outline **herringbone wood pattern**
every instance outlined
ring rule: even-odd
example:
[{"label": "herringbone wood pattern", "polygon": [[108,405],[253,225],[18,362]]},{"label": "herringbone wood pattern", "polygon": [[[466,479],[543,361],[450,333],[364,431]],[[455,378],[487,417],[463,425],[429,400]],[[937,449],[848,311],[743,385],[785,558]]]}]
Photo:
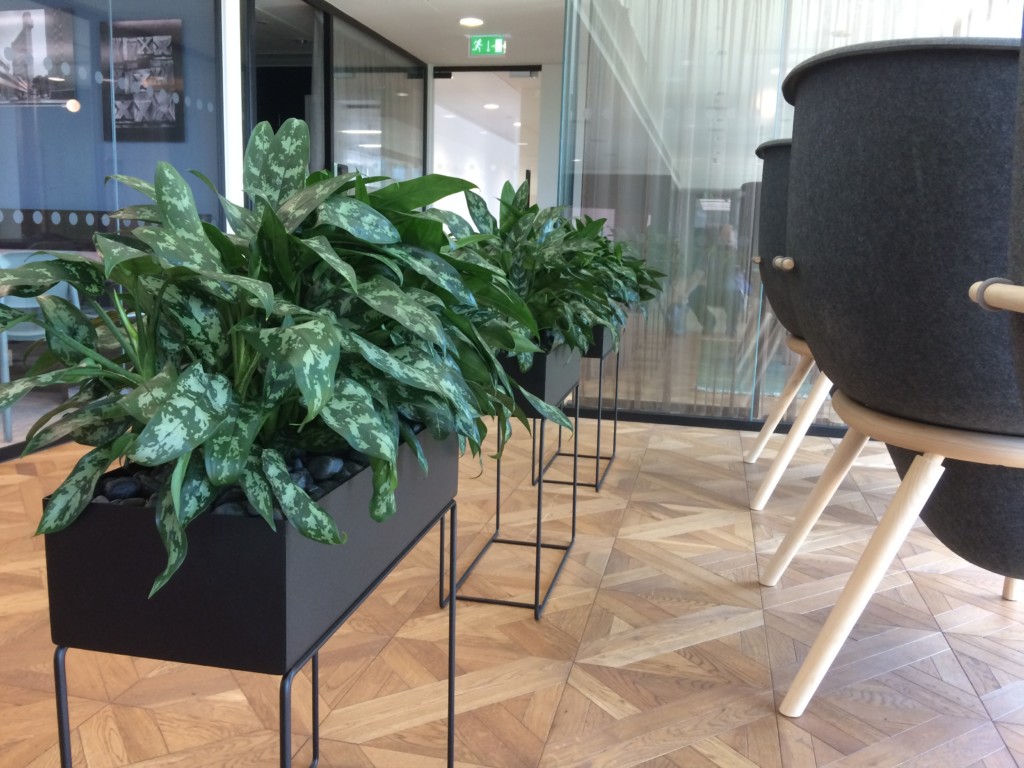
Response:
[{"label": "herringbone wood pattern", "polygon": [[[1000,599],[1001,579],[963,563],[920,527],[915,530],[804,716],[791,721],[774,711],[897,483],[883,447],[871,443],[778,587],[761,588],[756,579],[833,448],[833,440],[808,438],[764,513],[750,513],[747,505],[772,457],[775,441],[757,466],[745,466],[740,457],[753,435],[739,432],[622,423],[617,458],[601,492],[580,488],[578,541],[540,623],[524,609],[458,602],[457,761],[462,768],[785,766],[1010,767],[1024,759],[1024,607]],[[323,650],[321,660],[322,765],[367,768],[426,768],[444,764],[447,614],[437,609],[437,535],[419,546]],[[276,766],[277,678],[72,650],[68,658],[74,764],[82,768]],[[12,768],[58,765],[42,542],[32,536],[42,495],[51,490],[81,450],[73,445],[0,466],[0,766]],[[464,457],[460,488],[460,563],[469,562],[493,527],[495,464]],[[503,466],[502,531],[529,537],[535,528],[536,491],[529,483],[530,438],[520,432],[508,446]],[[466,592],[530,600],[533,569],[530,549],[494,547],[465,586]],[[309,764],[309,680],[301,675],[293,695],[296,766]],[[570,488],[548,484],[544,505],[546,541],[566,538]],[[559,458],[549,477],[566,476],[568,460]],[[587,424],[582,444],[592,446],[592,424]]]}]

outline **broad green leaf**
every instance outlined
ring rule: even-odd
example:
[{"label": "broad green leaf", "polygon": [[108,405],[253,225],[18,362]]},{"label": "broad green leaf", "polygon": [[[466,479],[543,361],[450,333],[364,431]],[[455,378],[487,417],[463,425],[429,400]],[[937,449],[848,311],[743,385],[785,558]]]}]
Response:
[{"label": "broad green leaf", "polygon": [[237,482],[242,473],[264,419],[262,411],[254,405],[244,404],[236,409],[232,409],[216,428],[204,447],[206,474],[214,485],[221,486]]},{"label": "broad green leaf", "polygon": [[385,244],[397,242],[402,238],[394,225],[379,211],[355,198],[339,195],[326,200],[318,209],[319,224],[336,226],[348,232],[357,238],[370,243]]},{"label": "broad green leaf", "polygon": [[156,577],[150,591],[150,597],[156,594],[168,581],[180,567],[187,553],[187,540],[184,529],[173,503],[170,493],[164,492],[159,495],[157,504],[156,525],[158,533],[167,553],[167,564],[161,573]]},{"label": "broad green leaf", "polygon": [[239,300],[235,288],[240,289],[255,298],[255,306],[261,307],[266,312],[272,311],[274,306],[274,288],[266,282],[241,275],[236,275],[202,269],[196,269],[195,274],[204,279],[201,283],[204,288],[219,298],[230,300]]},{"label": "broad green leaf", "polygon": [[86,355],[68,343],[68,338],[89,349],[96,349],[97,335],[92,324],[79,309],[65,299],[57,296],[42,295],[37,298],[45,323],[47,345],[54,355],[66,365],[74,365],[89,359]]},{"label": "broad green leaf", "polygon": [[352,266],[338,255],[325,237],[317,236],[312,238],[299,240],[300,244],[310,251],[314,253],[325,263],[344,278],[353,292],[358,293],[358,282],[356,273]]},{"label": "broad green leaf", "polygon": [[384,373],[390,378],[415,389],[422,389],[442,394],[439,383],[435,380],[424,376],[414,368],[405,364],[391,356],[388,352],[357,335],[342,328],[337,328],[342,347],[346,352],[358,354],[375,369]]},{"label": "broad green leaf", "polygon": [[497,230],[497,223],[493,216],[490,212],[484,199],[479,195],[473,192],[467,190],[465,193],[465,198],[470,215],[479,232],[483,234],[494,234]]},{"label": "broad green leaf", "polygon": [[242,206],[235,204],[219,193],[218,189],[208,177],[196,170],[190,172],[204,182],[211,191],[218,196],[228,224],[234,231],[246,239],[252,238],[257,228],[257,221],[253,213]]},{"label": "broad green leaf", "polygon": [[190,235],[186,236],[177,231],[164,228],[141,227],[133,231],[136,237],[151,248],[156,258],[164,269],[172,269],[176,267],[188,267],[194,270],[203,270],[210,273],[222,274],[224,272],[219,253],[203,232],[200,236]]},{"label": "broad green leaf", "polygon": [[260,186],[260,179],[262,168],[274,136],[274,131],[269,122],[264,121],[257,124],[252,131],[247,143],[243,160],[243,186],[245,191],[251,194],[250,190],[258,190]]},{"label": "broad green leaf", "polygon": [[94,244],[101,255],[105,277],[109,277],[122,262],[140,258],[152,258],[151,254],[128,245],[119,241],[97,234],[94,238]]},{"label": "broad green leaf", "polygon": [[368,390],[358,382],[349,378],[341,377],[336,381],[334,396],[319,414],[327,425],[347,440],[352,447],[368,456],[395,461],[397,449],[396,438],[396,423],[384,415],[374,402]]},{"label": "broad green leaf", "polygon": [[419,214],[425,217],[436,219],[447,226],[452,237],[458,240],[461,238],[470,237],[475,234],[469,223],[463,218],[455,212],[437,208],[431,208]]},{"label": "broad green leaf", "polygon": [[340,346],[338,338],[333,328],[324,320],[316,318],[288,327],[264,329],[242,329],[247,338],[271,360],[289,365],[294,374],[294,380],[306,402],[307,414],[302,424],[312,421],[332,396],[335,373],[338,365]]},{"label": "broad green leaf", "polygon": [[146,467],[167,463],[202,444],[211,436],[234,400],[230,382],[222,375],[205,373],[200,363],[194,363],[181,374],[170,397],[162,403],[138,437],[130,455],[133,460]]},{"label": "broad green leaf", "polygon": [[243,471],[240,477],[239,482],[249,502],[267,523],[272,530],[276,531],[276,525],[274,517],[274,500],[272,490],[262,471],[262,453],[258,448],[254,448],[247,456]]},{"label": "broad green leaf", "polygon": [[50,497],[45,506],[42,518],[37,529],[37,534],[45,534],[57,532],[71,524],[94,498],[96,484],[99,478],[123,452],[129,441],[130,436],[124,436],[111,444],[95,448],[80,459],[63,482]]},{"label": "broad green leaf", "polygon": [[263,378],[262,400],[264,408],[268,410],[281,403],[296,386],[295,378],[292,368],[284,361],[267,360]]},{"label": "broad green leaf", "polygon": [[108,424],[116,434],[87,444],[106,445],[110,443],[126,430],[129,424],[126,420],[118,402],[111,399],[103,399],[76,410],[60,419],[52,422],[35,432],[26,441],[23,453],[28,454],[38,450],[80,430],[87,432],[105,431]]},{"label": "broad green leaf", "polygon": [[288,118],[270,141],[263,154],[256,183],[250,187],[246,176],[246,191],[254,197],[263,197],[275,211],[282,202],[302,189],[308,172],[309,156],[309,130],[306,122],[293,118]]},{"label": "broad green leaf", "polygon": [[155,176],[156,202],[162,218],[163,228],[174,233],[177,239],[202,254],[204,263],[218,264],[220,260],[218,253],[205,234],[190,186],[172,165],[161,160],[157,165]]},{"label": "broad green leaf", "polygon": [[341,544],[344,540],[332,517],[310,499],[306,493],[293,483],[284,460],[276,451],[268,449],[262,452],[262,470],[285,516],[305,537],[327,544]]},{"label": "broad green leaf", "polygon": [[142,382],[134,389],[123,396],[119,402],[121,409],[139,421],[145,423],[149,421],[158,410],[160,406],[170,398],[174,392],[177,379],[177,373],[172,367],[167,366],[158,374]]},{"label": "broad green leaf", "polygon": [[154,223],[160,223],[163,221],[161,212],[157,206],[153,205],[135,205],[125,207],[111,214],[109,218],[120,220],[136,220]]},{"label": "broad green leaf", "polygon": [[445,197],[474,188],[476,185],[464,179],[436,174],[428,174],[419,177],[391,184],[371,193],[370,198],[374,207],[380,210],[407,212],[428,206]]},{"label": "broad green leaf", "polygon": [[32,322],[38,318],[34,313],[28,312],[13,308],[0,303],[0,330],[6,330],[22,322]]},{"label": "broad green leaf", "polygon": [[540,413],[542,417],[553,423],[572,431],[573,427],[572,421],[558,407],[554,406],[539,398],[523,388],[519,388],[520,394]]},{"label": "broad green leaf", "polygon": [[417,437],[415,432],[409,424],[403,421],[399,423],[399,429],[403,442],[413,450],[419,464],[424,473],[427,473],[429,469],[427,460],[423,449]]},{"label": "broad green leaf", "polygon": [[382,277],[375,276],[362,283],[359,294],[361,300],[382,314],[395,320],[405,329],[431,343],[443,348],[446,344],[443,326],[435,313],[425,307],[396,284]]},{"label": "broad green leaf", "polygon": [[342,187],[351,184],[351,180],[347,175],[328,178],[303,188],[283,202],[277,210],[277,214],[285,230],[290,233],[294,232],[310,214]]},{"label": "broad green leaf", "polygon": [[188,342],[191,352],[210,367],[216,367],[226,360],[230,353],[230,346],[227,332],[217,307],[197,294],[188,290],[181,284],[171,284],[166,286],[162,295],[162,310],[161,321],[166,320],[177,323]]}]

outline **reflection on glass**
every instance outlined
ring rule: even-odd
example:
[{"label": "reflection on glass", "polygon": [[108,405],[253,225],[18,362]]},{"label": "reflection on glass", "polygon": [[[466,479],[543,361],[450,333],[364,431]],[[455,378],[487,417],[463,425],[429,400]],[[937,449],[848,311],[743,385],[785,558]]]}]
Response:
[{"label": "reflection on glass", "polygon": [[[780,85],[789,69],[808,57],[829,48],[883,39],[940,36],[1021,36],[1022,0],[768,0],[758,3],[724,0],[666,3],[653,0],[573,0],[569,9],[579,33],[567,71],[570,121],[562,154],[563,197],[578,212],[607,218],[615,238],[629,242],[655,267],[668,275],[664,293],[644,317],[632,317],[623,340],[620,403],[624,409],[684,417],[758,419],[771,407],[795,361],[782,342],[784,332],[762,300],[758,273],[754,266],[756,220],[755,187],[762,170],[753,150],[766,140],[791,136],[792,108],[781,98]],[[596,386],[592,373],[584,379],[584,404],[592,404]],[[827,408],[819,418],[825,423],[834,419]]]},{"label": "reflection on glass", "polygon": [[358,171],[368,176],[383,175],[400,181],[424,173],[424,109],[426,68],[423,64],[398,52],[377,39],[339,19],[334,19],[333,120],[333,157],[338,172]]}]

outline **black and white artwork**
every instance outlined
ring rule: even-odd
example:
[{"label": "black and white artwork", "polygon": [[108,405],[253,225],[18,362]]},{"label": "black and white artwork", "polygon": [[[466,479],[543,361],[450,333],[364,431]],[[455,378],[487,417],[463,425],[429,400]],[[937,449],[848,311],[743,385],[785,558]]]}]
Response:
[{"label": "black and white artwork", "polygon": [[184,141],[184,115],[181,41],[182,21],[178,20],[121,21],[101,25],[101,68],[104,75],[104,139],[109,141],[116,136],[117,141]]},{"label": "black and white artwork", "polygon": [[0,10],[0,105],[66,105],[76,95],[72,16],[64,11],[48,9]]}]

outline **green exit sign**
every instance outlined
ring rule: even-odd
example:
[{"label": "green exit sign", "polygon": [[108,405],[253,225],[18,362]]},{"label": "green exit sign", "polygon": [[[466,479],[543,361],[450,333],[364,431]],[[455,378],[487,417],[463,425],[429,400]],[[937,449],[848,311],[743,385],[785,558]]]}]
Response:
[{"label": "green exit sign", "polygon": [[506,54],[507,48],[505,37],[502,35],[481,35],[477,36],[470,36],[469,41],[469,56],[502,56]]}]

